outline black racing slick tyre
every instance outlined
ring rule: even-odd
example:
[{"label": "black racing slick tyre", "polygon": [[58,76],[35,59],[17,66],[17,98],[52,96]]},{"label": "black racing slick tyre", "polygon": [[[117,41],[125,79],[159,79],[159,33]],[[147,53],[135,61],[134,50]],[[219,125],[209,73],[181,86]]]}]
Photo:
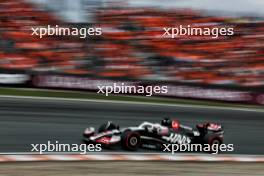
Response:
[{"label": "black racing slick tyre", "polygon": [[221,145],[222,144],[222,140],[221,140],[218,138],[215,138],[211,139],[209,144],[212,146],[213,145]]},{"label": "black racing slick tyre", "polygon": [[140,134],[136,132],[129,131],[125,131],[122,135],[122,143],[121,143],[123,148],[126,150],[135,151],[140,147],[141,143],[141,141]]},{"label": "black racing slick tyre", "polygon": [[119,129],[119,126],[114,124],[114,123],[109,121],[109,122],[103,124],[99,127],[98,131],[99,133],[104,132],[110,130]]},{"label": "black racing slick tyre", "polygon": [[223,140],[220,138],[216,136],[206,136],[206,143],[209,144],[211,151],[210,149],[209,153],[213,153],[217,151],[220,152],[222,151],[219,151],[219,147],[220,147],[222,143],[223,145]]}]

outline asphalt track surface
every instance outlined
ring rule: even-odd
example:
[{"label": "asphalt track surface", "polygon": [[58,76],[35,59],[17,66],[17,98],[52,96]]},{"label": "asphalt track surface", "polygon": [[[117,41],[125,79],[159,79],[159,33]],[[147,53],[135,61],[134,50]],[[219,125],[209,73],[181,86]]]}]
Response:
[{"label": "asphalt track surface", "polygon": [[48,176],[85,176],[89,175],[94,176],[124,176],[122,175],[131,176],[165,176],[163,175],[170,176],[236,176],[263,176],[264,170],[262,163],[207,163],[175,162],[127,162],[123,161],[119,162],[103,162],[101,161],[97,162],[39,162],[5,163],[0,165],[0,175],[7,176],[21,175],[30,176]]},{"label": "asphalt track surface", "polygon": [[113,121],[122,127],[127,126],[135,126],[144,121],[159,122],[162,118],[167,117],[177,118],[183,124],[194,126],[197,123],[209,121],[220,123],[224,125],[225,131],[225,144],[234,144],[235,152],[229,152],[224,154],[264,154],[264,129],[264,112],[245,111],[235,110],[229,110],[206,108],[176,107],[171,106],[149,105],[139,104],[141,105],[118,103],[87,102],[71,101],[49,100],[21,99],[12,98],[0,98],[0,153],[13,152],[31,152],[31,144],[45,143],[49,140],[67,144],[81,143],[83,129],[89,126],[93,126],[97,127],[101,124],[109,120]]}]

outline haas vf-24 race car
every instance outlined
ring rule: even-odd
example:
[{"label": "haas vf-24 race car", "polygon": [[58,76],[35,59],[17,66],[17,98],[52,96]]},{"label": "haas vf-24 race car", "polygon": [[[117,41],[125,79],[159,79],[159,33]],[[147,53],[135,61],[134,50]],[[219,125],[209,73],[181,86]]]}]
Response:
[{"label": "haas vf-24 race car", "polygon": [[122,146],[123,149],[135,151],[139,148],[145,148],[161,150],[164,148],[164,144],[209,144],[210,146],[215,145],[221,145],[223,142],[223,136],[224,132],[222,126],[218,124],[210,123],[199,124],[194,128],[180,124],[177,120],[163,119],[161,123],[157,123],[143,122],[139,126],[133,127],[119,128],[119,126],[109,121],[99,127],[98,132],[96,132],[94,127],[90,127],[86,129],[83,134],[85,143],[91,143],[100,144],[104,147],[109,148],[116,146]]}]

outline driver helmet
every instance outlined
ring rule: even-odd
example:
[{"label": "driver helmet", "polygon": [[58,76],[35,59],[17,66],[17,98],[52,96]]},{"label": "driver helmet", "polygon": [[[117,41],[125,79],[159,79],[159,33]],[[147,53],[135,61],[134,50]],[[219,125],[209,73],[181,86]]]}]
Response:
[{"label": "driver helmet", "polygon": [[171,127],[172,121],[168,118],[164,118],[161,122],[161,124],[162,126]]}]

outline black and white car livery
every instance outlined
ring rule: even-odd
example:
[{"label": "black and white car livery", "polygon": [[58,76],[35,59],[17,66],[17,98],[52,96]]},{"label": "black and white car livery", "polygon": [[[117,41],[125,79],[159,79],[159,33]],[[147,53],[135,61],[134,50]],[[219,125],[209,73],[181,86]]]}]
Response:
[{"label": "black and white car livery", "polygon": [[224,132],[222,126],[218,124],[212,123],[205,123],[196,125],[196,128],[191,128],[191,127],[180,124],[177,120],[163,119],[161,123],[144,122],[139,125],[135,127],[131,127],[119,128],[119,126],[110,121],[100,126],[97,132],[94,127],[90,127],[86,129],[83,134],[83,141],[86,143],[92,143],[101,144],[103,147],[112,148],[116,146],[121,146],[125,149],[134,151],[140,148],[156,149],[160,150],[164,148],[164,144],[198,144],[221,145],[223,142],[223,136]]}]

